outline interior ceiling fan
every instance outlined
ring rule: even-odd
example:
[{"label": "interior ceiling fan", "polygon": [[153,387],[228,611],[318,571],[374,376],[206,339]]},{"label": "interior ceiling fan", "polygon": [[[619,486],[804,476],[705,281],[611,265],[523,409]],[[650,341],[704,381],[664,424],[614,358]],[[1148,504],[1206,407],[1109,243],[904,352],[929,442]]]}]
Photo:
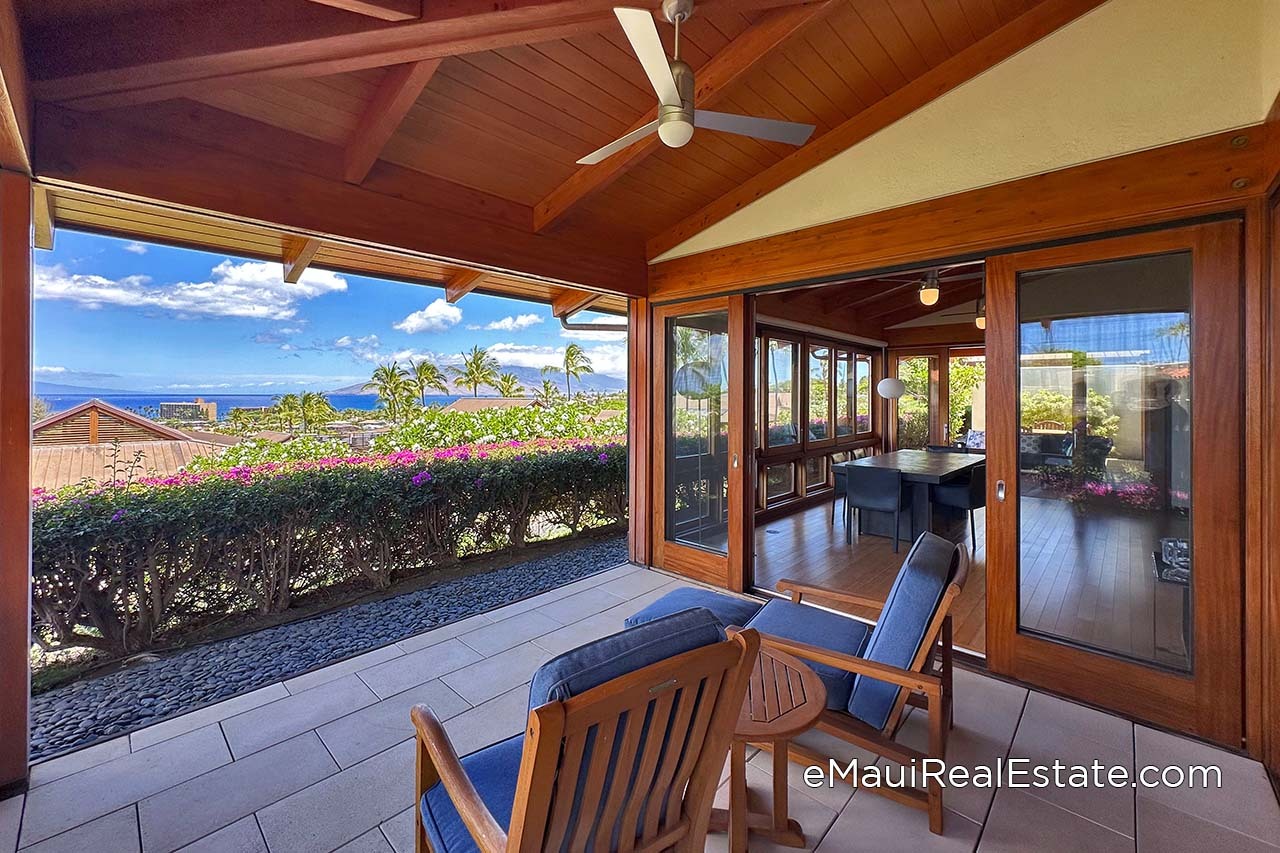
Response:
[{"label": "interior ceiling fan", "polygon": [[659,103],[657,119],[580,159],[578,163],[584,165],[596,164],[656,131],[661,141],[669,147],[678,148],[688,143],[697,127],[799,146],[806,142],[816,127],[812,125],[698,109],[693,104],[695,85],[693,69],[679,58],[680,25],[693,15],[694,0],[663,0],[662,13],[675,27],[673,58],[668,61],[652,14],[644,9],[618,7],[614,11],[634,51],[658,96]]}]

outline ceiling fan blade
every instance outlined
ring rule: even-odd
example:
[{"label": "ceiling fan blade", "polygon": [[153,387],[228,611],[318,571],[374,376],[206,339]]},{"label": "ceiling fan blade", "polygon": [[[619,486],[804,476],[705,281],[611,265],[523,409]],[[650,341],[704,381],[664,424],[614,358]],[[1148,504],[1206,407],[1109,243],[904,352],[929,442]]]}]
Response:
[{"label": "ceiling fan blade", "polygon": [[578,160],[578,165],[594,165],[656,131],[659,123],[655,120],[640,128],[627,134]]},{"label": "ceiling fan blade", "polygon": [[695,127],[709,129],[798,146],[804,144],[815,130],[816,126],[777,120],[704,110],[695,110]]},{"label": "ceiling fan blade", "polygon": [[652,14],[648,10],[618,7],[614,11],[636,55],[652,84],[661,104],[671,106],[681,106],[681,99]]}]

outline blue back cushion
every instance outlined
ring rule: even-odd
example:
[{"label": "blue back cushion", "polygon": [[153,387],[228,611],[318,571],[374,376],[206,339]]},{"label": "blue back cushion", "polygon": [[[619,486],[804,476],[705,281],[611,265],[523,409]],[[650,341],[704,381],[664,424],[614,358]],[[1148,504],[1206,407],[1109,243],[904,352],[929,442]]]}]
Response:
[{"label": "blue back cushion", "polygon": [[[866,623],[788,600],[775,598],[769,601],[747,625],[760,632],[854,656],[861,655],[871,629]],[[856,676],[839,668],[812,661],[807,661],[825,685],[827,693],[827,707],[834,710],[846,710]]]},{"label": "blue back cushion", "polygon": [[[862,654],[862,658],[901,668],[909,668],[922,643],[954,570],[955,544],[926,531],[914,544],[897,576],[882,612]],[[859,674],[855,681],[848,705],[848,713],[880,730],[887,722],[900,689],[895,685]]]}]

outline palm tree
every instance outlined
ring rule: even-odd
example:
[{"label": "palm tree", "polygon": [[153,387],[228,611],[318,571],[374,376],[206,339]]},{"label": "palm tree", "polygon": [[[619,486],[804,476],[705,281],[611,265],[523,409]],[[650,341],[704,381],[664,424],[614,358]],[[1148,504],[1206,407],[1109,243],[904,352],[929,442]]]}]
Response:
[{"label": "palm tree", "polygon": [[503,373],[498,378],[494,387],[502,397],[520,397],[525,390],[517,376],[511,373]]},{"label": "palm tree", "polygon": [[288,431],[292,431],[295,421],[302,417],[302,406],[300,397],[295,394],[277,395],[273,400],[272,413],[279,424],[285,427]]},{"label": "palm tree", "polygon": [[463,361],[461,368],[449,367],[450,374],[454,376],[459,384],[472,390],[474,397],[478,396],[478,388],[483,385],[494,386],[498,380],[499,363],[484,350],[478,346],[474,346],[470,352],[462,354]]},{"label": "palm tree", "polygon": [[557,402],[561,395],[557,385],[548,379],[543,379],[541,387],[533,393],[536,399],[545,406],[550,406]]},{"label": "palm tree", "polygon": [[415,391],[407,373],[395,360],[387,364],[379,365],[372,374],[370,382],[365,385],[366,388],[373,388],[392,421],[399,420],[406,411]]},{"label": "palm tree", "polygon": [[590,360],[582,346],[576,343],[571,343],[566,347],[562,367],[566,380],[566,396],[571,398],[570,379],[595,372]]},{"label": "palm tree", "polygon": [[434,390],[447,395],[450,390],[444,373],[432,362],[424,360],[417,362],[411,362],[409,379],[416,390],[419,399],[424,408],[427,406],[426,399],[429,390]]},{"label": "palm tree", "polygon": [[314,427],[336,419],[337,413],[325,395],[319,392],[304,391],[300,396],[300,411],[302,423],[302,432],[307,432],[308,424]]}]

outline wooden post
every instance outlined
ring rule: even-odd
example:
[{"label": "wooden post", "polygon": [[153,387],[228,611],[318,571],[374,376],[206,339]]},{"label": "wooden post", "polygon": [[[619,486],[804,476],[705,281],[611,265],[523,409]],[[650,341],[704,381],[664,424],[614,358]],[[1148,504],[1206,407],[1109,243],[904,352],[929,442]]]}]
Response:
[{"label": "wooden post", "polygon": [[0,170],[0,673],[4,673],[0,694],[0,794],[25,785],[28,769],[29,722],[28,717],[30,627],[30,514],[31,292],[32,191],[30,178],[20,173]]},{"label": "wooden post", "polygon": [[628,531],[629,559],[639,565],[649,565],[651,561],[652,511],[651,501],[652,453],[652,384],[650,370],[661,368],[650,364],[652,353],[650,342],[651,329],[650,306],[647,299],[632,299],[630,303],[628,322],[628,452],[629,456]]}]

